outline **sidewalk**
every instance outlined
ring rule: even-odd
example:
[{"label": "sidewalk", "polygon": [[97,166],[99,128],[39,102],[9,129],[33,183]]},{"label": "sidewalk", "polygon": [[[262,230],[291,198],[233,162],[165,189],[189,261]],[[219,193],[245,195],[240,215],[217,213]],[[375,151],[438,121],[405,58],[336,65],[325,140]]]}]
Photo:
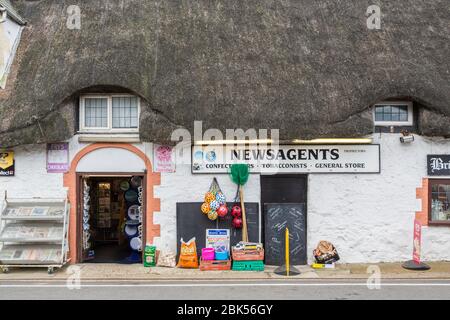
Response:
[{"label": "sidewalk", "polygon": [[[135,265],[107,264],[78,264],[82,280],[133,280],[137,281],[154,280],[239,280],[296,279],[366,279],[371,275],[366,271],[370,264],[336,264],[336,269],[318,270],[313,269],[309,266],[297,266],[302,274],[288,278],[273,273],[276,267],[266,265],[265,272],[220,271],[201,271],[197,269],[162,268],[163,267],[146,268],[139,264]],[[391,263],[371,264],[380,267],[382,278],[391,279],[450,279],[450,262],[430,262],[431,271],[412,271],[403,269],[400,263]],[[54,274],[48,276],[46,268],[12,268],[8,274],[0,274],[0,281],[17,280],[65,280],[70,276],[72,268],[66,266],[59,270],[55,270]]]}]

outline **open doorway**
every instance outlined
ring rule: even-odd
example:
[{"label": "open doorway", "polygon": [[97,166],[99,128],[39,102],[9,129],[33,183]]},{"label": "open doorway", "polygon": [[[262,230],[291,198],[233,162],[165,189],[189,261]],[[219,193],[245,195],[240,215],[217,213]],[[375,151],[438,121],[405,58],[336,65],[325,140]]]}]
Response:
[{"label": "open doorway", "polygon": [[113,176],[91,175],[79,175],[79,190],[80,208],[78,216],[80,224],[79,244],[81,248],[80,253],[80,261],[94,263],[118,263],[129,264],[142,262],[142,243],[144,243],[144,216],[145,206],[144,175],[129,175]]}]

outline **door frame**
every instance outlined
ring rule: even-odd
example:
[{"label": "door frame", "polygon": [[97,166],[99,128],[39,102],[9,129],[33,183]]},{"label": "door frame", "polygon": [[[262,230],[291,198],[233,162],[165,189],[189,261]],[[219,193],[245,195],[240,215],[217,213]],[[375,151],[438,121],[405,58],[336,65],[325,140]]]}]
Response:
[{"label": "door frame", "polygon": [[[76,238],[77,256],[76,258],[79,263],[83,263],[85,260],[83,259],[82,236],[83,221],[82,218],[83,199],[82,190],[82,179],[89,176],[96,177],[108,177],[110,178],[119,177],[139,176],[143,177],[142,183],[143,191],[143,201],[142,205],[143,209],[142,230],[143,235],[142,238],[142,250],[144,247],[146,242],[147,220],[147,173],[145,172],[81,172],[76,172]],[[144,254],[144,250],[141,251],[142,259]]]},{"label": "door frame", "polygon": [[[261,243],[265,244],[265,206],[262,197],[262,181],[264,176],[269,177],[289,178],[294,177],[304,177],[305,183],[305,189],[304,193],[305,197],[305,243],[306,251],[308,248],[308,207],[309,191],[308,193],[309,185],[309,174],[305,174],[291,173],[293,174],[285,173],[279,174],[260,174],[260,205],[261,215],[260,219],[261,225]],[[306,252],[306,257],[308,260],[308,252]],[[290,202],[285,202],[288,203]]]}]

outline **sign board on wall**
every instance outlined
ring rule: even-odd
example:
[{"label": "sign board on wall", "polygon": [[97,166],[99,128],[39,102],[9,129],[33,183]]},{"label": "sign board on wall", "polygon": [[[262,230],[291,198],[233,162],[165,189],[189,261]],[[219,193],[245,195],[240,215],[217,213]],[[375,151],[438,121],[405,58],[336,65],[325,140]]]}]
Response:
[{"label": "sign board on wall", "polygon": [[154,172],[175,172],[175,153],[172,146],[154,144],[153,155],[153,160]]},{"label": "sign board on wall", "polygon": [[380,149],[379,145],[372,144],[370,145],[285,145],[273,146],[269,145],[231,146],[192,146],[192,173],[227,173],[233,163],[247,163],[251,173],[380,173]]},{"label": "sign board on wall", "polygon": [[427,171],[429,176],[450,176],[450,155],[427,155]]},{"label": "sign board on wall", "polygon": [[0,151],[0,176],[14,176],[15,174],[15,167],[14,152],[12,151]]},{"label": "sign board on wall", "polygon": [[69,167],[69,147],[68,143],[48,143],[47,146],[47,173],[64,173],[68,171]]},{"label": "sign board on wall", "polygon": [[414,220],[414,232],[413,251],[413,261],[418,264],[420,264],[421,246],[421,224],[418,220]]}]

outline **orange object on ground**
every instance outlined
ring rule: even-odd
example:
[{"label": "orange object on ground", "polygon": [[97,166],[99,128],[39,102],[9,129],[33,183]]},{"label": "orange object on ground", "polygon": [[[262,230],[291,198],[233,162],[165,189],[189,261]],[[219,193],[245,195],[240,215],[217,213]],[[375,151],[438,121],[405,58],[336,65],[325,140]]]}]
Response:
[{"label": "orange object on ground", "polygon": [[183,239],[179,240],[181,241],[180,255],[177,267],[182,268],[198,268],[199,264],[198,263],[198,259],[196,246],[195,237],[184,243]]}]

